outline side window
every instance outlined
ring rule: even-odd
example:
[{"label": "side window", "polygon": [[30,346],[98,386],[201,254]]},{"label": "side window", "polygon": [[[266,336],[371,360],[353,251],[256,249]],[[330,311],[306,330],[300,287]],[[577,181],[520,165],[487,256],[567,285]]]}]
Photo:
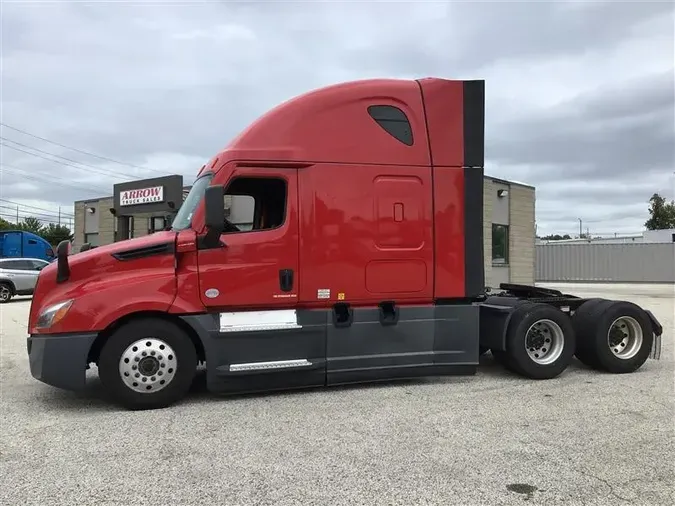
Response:
[{"label": "side window", "polygon": [[18,270],[21,268],[18,266],[20,261],[14,260],[9,260],[4,262],[0,263],[0,268],[10,270]]},{"label": "side window", "polygon": [[3,268],[14,270],[33,270],[32,262],[25,260],[13,260],[3,264]]},{"label": "side window", "polygon": [[39,261],[40,260],[31,260],[32,268],[32,270],[37,270],[37,271],[41,270],[48,265],[48,263]]},{"label": "side window", "polygon": [[287,192],[287,186],[286,181],[280,178],[250,177],[239,177],[234,179],[226,189],[224,203],[227,220],[225,233],[231,233],[268,230],[280,227],[284,224],[286,216]]},{"label": "side window", "polygon": [[368,113],[373,120],[388,133],[402,143],[408,146],[413,146],[413,135],[410,123],[405,113],[400,109],[396,107],[387,105],[373,105],[368,107]]}]

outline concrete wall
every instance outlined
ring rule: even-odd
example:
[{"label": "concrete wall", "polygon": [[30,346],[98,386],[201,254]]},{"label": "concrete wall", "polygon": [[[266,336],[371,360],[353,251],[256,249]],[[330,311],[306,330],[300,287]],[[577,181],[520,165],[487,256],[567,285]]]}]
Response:
[{"label": "concrete wall", "polygon": [[114,242],[114,237],[115,223],[116,217],[108,211],[113,207],[113,197],[109,197],[100,200],[99,227],[99,244],[108,244]]},{"label": "concrete wall", "polygon": [[510,192],[510,241],[509,245],[510,251],[510,283],[533,284],[535,268],[535,193],[534,189],[517,185],[511,185]]},{"label": "concrete wall", "polygon": [[[73,250],[77,252],[86,241],[86,237],[90,238],[93,243],[96,239],[99,244],[107,244],[113,242],[114,238],[114,217],[109,211],[113,202],[112,197],[108,197],[95,200],[83,201],[78,201],[74,203],[74,231]],[[89,212],[88,209],[92,209],[94,212]]]},{"label": "concrete wall", "polygon": [[493,284],[492,261],[491,255],[492,249],[492,229],[493,203],[492,194],[494,189],[493,184],[491,179],[485,178],[484,181],[483,204],[483,218],[484,256],[484,264],[485,282],[486,286],[496,286]]},{"label": "concrete wall", "polygon": [[600,244],[549,244],[536,246],[536,282],[606,282],[675,283],[675,243]]}]

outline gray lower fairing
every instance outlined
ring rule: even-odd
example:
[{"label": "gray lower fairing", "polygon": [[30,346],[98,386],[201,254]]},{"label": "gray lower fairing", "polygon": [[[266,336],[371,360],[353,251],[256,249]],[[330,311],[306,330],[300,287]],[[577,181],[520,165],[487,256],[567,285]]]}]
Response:
[{"label": "gray lower fairing", "polygon": [[215,313],[182,317],[198,334],[204,347],[207,371],[207,386],[210,391],[228,393],[334,385],[348,383],[442,375],[474,374],[478,363],[478,349],[480,310],[479,305],[405,306],[399,308],[396,321],[382,321],[379,308],[352,308],[350,321],[345,325],[336,324],[334,310],[290,310],[235,313]]}]

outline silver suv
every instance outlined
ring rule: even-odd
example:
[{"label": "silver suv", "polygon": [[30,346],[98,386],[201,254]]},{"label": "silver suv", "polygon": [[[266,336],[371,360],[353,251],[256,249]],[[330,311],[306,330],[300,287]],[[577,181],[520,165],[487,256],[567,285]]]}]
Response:
[{"label": "silver suv", "polygon": [[0,304],[8,302],[14,295],[33,295],[39,272],[50,263],[41,259],[27,258],[0,258]]}]

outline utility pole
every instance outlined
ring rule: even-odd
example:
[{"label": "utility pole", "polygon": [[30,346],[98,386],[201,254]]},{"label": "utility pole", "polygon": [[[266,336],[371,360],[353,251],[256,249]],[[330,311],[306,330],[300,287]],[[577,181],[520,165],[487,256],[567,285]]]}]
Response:
[{"label": "utility pole", "polygon": [[16,223],[18,226],[19,222],[19,207],[17,204],[16,213]]},{"label": "utility pole", "polygon": [[59,206],[58,211],[58,224],[60,227],[61,223],[61,206]]},{"label": "utility pole", "polygon": [[580,218],[578,218],[579,224],[579,238],[582,238],[583,234],[582,229],[582,219]]}]

